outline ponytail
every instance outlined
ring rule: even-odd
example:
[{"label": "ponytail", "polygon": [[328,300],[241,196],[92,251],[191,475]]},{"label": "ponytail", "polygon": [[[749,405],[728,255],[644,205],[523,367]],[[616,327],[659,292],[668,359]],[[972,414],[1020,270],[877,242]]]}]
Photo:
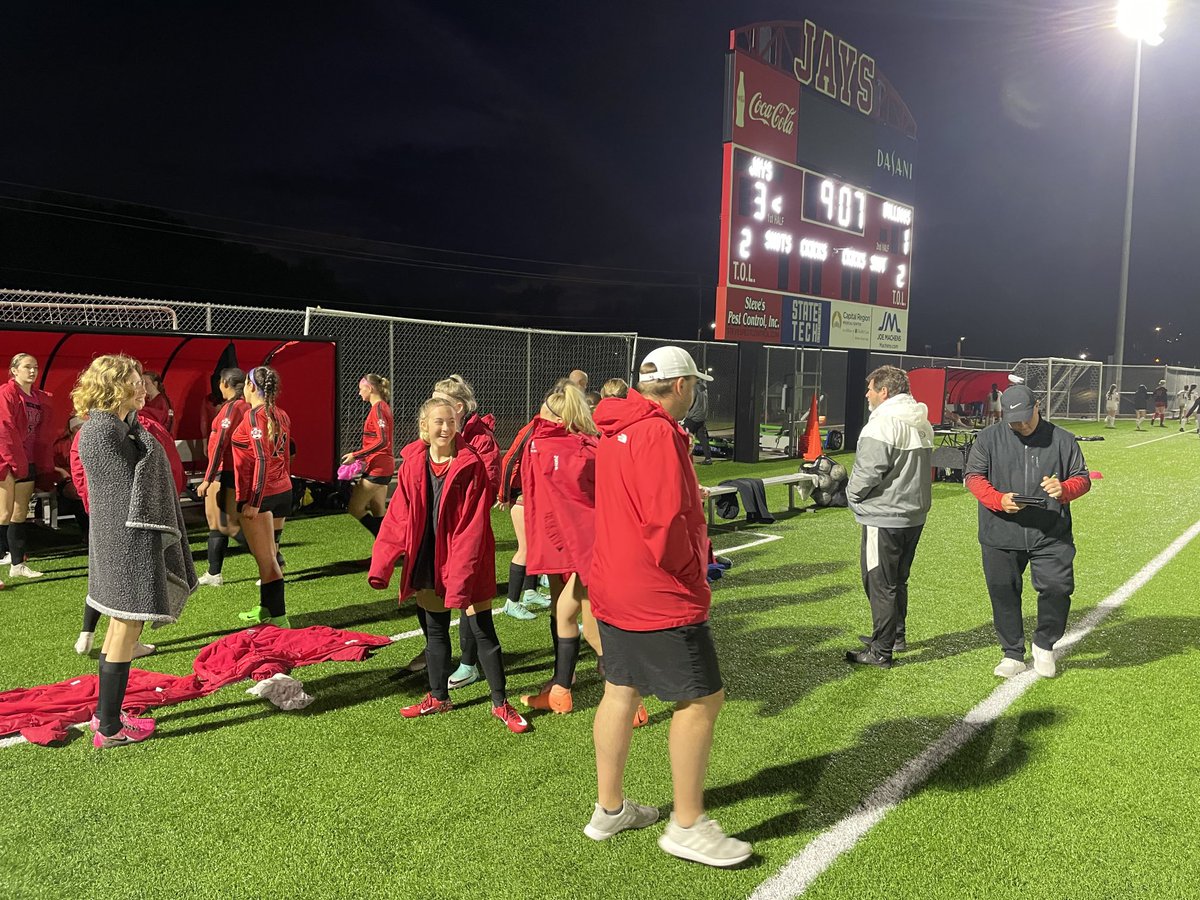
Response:
[{"label": "ponytail", "polygon": [[250,382],[262,396],[265,401],[269,440],[274,443],[281,429],[276,415],[276,406],[279,389],[279,376],[277,371],[267,366],[260,366],[250,370],[247,377]]},{"label": "ponytail", "polygon": [[544,402],[546,407],[557,417],[562,420],[564,426],[568,432],[598,435],[598,430],[594,423],[590,406],[584,393],[573,382],[559,383],[547,396]]},{"label": "ponytail", "polygon": [[362,381],[366,381],[374,392],[378,393],[385,402],[390,402],[390,382],[387,378],[377,374],[369,373],[363,376]]}]

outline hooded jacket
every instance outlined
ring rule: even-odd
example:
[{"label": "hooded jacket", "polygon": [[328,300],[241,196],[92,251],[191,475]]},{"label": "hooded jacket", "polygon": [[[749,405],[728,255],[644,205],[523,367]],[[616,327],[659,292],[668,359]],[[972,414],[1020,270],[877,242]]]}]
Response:
[{"label": "hooded jacket", "polygon": [[882,402],[872,412],[858,439],[855,459],[846,490],[849,505],[860,524],[886,528],[903,528],[924,525],[931,503],[931,479],[933,436],[926,405],[916,401],[909,393],[901,393]]},{"label": "hooded jacket", "polygon": [[[436,519],[434,589],[447,608],[461,609],[490,600],[496,595],[495,543],[490,516],[492,497],[486,467],[482,457],[460,433],[455,439],[456,453],[446,474]],[[424,537],[429,501],[426,472],[428,445],[419,439],[404,447],[399,456],[397,485],[374,545],[368,579],[371,588],[386,589],[400,559],[414,559]],[[403,566],[399,591],[400,602],[413,595],[411,566]]]},{"label": "hooded jacket", "polygon": [[591,435],[570,433],[563,425],[540,418],[536,421],[521,464],[527,550],[526,569],[531,572],[566,575],[576,572],[584,585],[589,583],[595,537],[595,458],[598,439]]},{"label": "hooded jacket", "polygon": [[500,483],[501,454],[494,436],[495,418],[490,414],[483,416],[472,412],[463,424],[462,435],[467,441],[480,455],[486,467],[489,489],[492,495],[496,494]]},{"label": "hooded jacket", "polygon": [[691,463],[688,436],[661,406],[632,391],[625,399],[607,398],[599,403],[594,417],[602,436],[596,452],[596,535],[589,592],[592,610],[597,619],[627,631],[650,631],[706,622],[712,597],[707,581],[708,539],[699,486]]},{"label": "hooded jacket", "polygon": [[532,436],[534,427],[541,416],[536,416],[519,431],[503,458],[497,492],[497,502],[510,505],[518,499],[522,488],[521,464],[526,446]]}]

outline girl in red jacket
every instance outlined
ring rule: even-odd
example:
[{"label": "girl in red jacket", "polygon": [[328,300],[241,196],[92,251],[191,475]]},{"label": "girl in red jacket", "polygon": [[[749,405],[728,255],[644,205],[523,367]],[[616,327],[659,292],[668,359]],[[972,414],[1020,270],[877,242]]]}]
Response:
[{"label": "girl in red jacket", "polygon": [[279,627],[290,627],[286,614],[279,545],[285,521],[292,508],[292,488],[289,469],[290,457],[290,420],[286,412],[277,406],[280,383],[279,374],[270,367],[260,366],[249,371],[243,394],[249,408],[232,435],[232,446],[237,506],[242,528],[259,569],[260,606],[238,615],[246,623],[268,622]]},{"label": "girl in red jacket", "polygon": [[341,459],[344,465],[359,460],[363,465],[362,476],[355,485],[348,506],[348,512],[374,535],[378,534],[386,506],[388,486],[395,472],[392,413],[389,405],[390,383],[388,379],[376,374],[365,374],[359,383],[359,397],[371,405],[363,428],[362,445],[359,450],[347,453]]},{"label": "girl in red jacket", "polygon": [[143,408],[147,415],[154,419],[174,437],[175,433],[175,420],[173,407],[162,386],[162,379],[159,373],[152,371],[144,371],[143,378],[146,388],[146,402]]},{"label": "girl in red jacket", "polygon": [[197,490],[198,495],[204,499],[206,518],[210,529],[207,541],[207,571],[198,578],[200,585],[219,586],[223,584],[222,568],[230,539],[238,536],[241,530],[236,504],[235,479],[232,438],[244,418],[249,406],[243,396],[246,383],[246,373],[239,368],[232,367],[221,370],[219,388],[224,402],[212,418],[207,446],[207,465],[204,477]]},{"label": "girl in red jacket", "polygon": [[48,489],[54,485],[53,442],[50,395],[34,386],[38,373],[38,362],[31,354],[17,353],[10,362],[11,379],[0,389],[0,555],[0,565],[10,564],[10,576],[37,578],[43,574],[26,566],[26,520],[35,482]]},{"label": "girl in red jacket", "polygon": [[[587,593],[595,534],[595,456],[598,434],[586,396],[575,384],[564,380],[547,396],[525,449],[521,466],[528,567],[550,576],[555,659],[553,680],[538,694],[522,696],[522,702],[532,708],[567,713],[573,710],[572,686],[580,647],[579,613],[584,615],[584,636],[602,661],[602,650],[595,620],[590,615]],[[636,728],[648,721],[645,707],[640,705],[633,722]]]},{"label": "girl in red jacket", "polygon": [[528,722],[508,703],[502,652],[492,619],[491,604],[495,588],[495,544],[490,517],[492,498],[485,464],[480,454],[458,432],[452,403],[433,397],[422,405],[418,420],[420,437],[401,451],[397,486],[373,549],[369,583],[375,589],[386,589],[398,561],[404,558],[399,596],[402,601],[413,595],[425,615],[427,668],[430,690],[421,701],[400,710],[407,719],[451,710],[447,686],[451,655],[449,631],[452,610],[461,611],[460,627],[472,630],[491,693],[493,714],[514,734],[528,730]]}]

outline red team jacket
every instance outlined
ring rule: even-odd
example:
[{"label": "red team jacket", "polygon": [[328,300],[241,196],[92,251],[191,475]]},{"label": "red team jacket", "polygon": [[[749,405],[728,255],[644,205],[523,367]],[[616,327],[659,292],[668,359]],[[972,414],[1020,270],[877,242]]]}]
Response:
[{"label": "red team jacket", "polygon": [[393,416],[388,404],[382,400],[372,405],[364,424],[362,446],[360,450],[354,452],[354,458],[363,461],[365,467],[363,473],[368,476],[389,477],[395,473],[395,461],[393,447]]},{"label": "red team jacket", "polygon": [[521,466],[525,448],[532,435],[534,427],[539,420],[538,415],[519,431],[503,458],[496,500],[501,503],[512,503],[522,489]]},{"label": "red team jacket", "polygon": [[569,433],[564,426],[539,417],[534,423],[531,438],[526,446],[521,466],[527,548],[526,569],[531,572],[566,575],[577,573],[584,584],[589,584],[595,538],[595,458],[598,439],[594,436]]},{"label": "red team jacket", "polygon": [[24,393],[14,380],[11,379],[0,388],[0,480],[12,474],[17,481],[27,477],[30,464],[34,464],[40,473],[39,480],[51,485],[55,480],[53,457],[54,430],[51,424],[52,404],[50,395],[36,387],[32,388],[30,397],[41,406],[40,421],[31,423],[27,413]]},{"label": "red team jacket", "polygon": [[[174,441],[164,427],[153,417],[145,414],[145,410],[139,410],[137,416],[139,423],[162,445],[170,466],[177,493],[182,492],[185,480],[182,460]],[[90,513],[89,495],[85,472],[79,456],[78,449],[80,434],[77,430],[72,440],[70,448],[70,463],[69,468],[73,484],[86,512]]]},{"label": "red team jacket", "polygon": [[270,439],[265,404],[249,408],[231,437],[236,485],[236,501],[260,508],[264,498],[292,490],[290,471],[290,418],[280,407],[275,408],[276,419],[279,427],[274,440]]},{"label": "red team jacket", "polygon": [[626,399],[606,398],[596,408],[595,421],[602,435],[596,454],[596,536],[589,592],[594,617],[628,631],[650,631],[706,622],[712,597],[707,581],[708,541],[698,482],[691,462],[688,436],[662,407],[631,391]]},{"label": "red team jacket", "polygon": [[495,494],[499,484],[501,464],[501,456],[498,444],[494,438],[495,420],[493,415],[480,416],[473,412],[463,423],[462,435],[473,448],[478,451],[486,466],[490,495]]},{"label": "red team jacket", "polygon": [[[492,499],[485,462],[460,433],[456,438],[456,454],[445,477],[436,525],[434,589],[447,608],[461,609],[492,599],[496,594],[495,545],[490,516]],[[418,439],[401,450],[397,486],[374,544],[368,582],[374,589],[386,589],[399,559],[413,559],[421,545],[427,521],[428,495],[426,476],[428,446]],[[402,601],[413,595],[411,567],[403,566],[398,599]]]},{"label": "red team jacket", "polygon": [[208,463],[203,480],[210,483],[218,481],[221,472],[234,472],[234,463],[231,438],[249,408],[249,404],[242,398],[236,397],[225,402],[213,418],[211,422],[207,448]]},{"label": "red team jacket", "polygon": [[157,422],[170,433],[174,434],[174,413],[165,394],[160,392],[155,398],[147,400],[141,411]]}]

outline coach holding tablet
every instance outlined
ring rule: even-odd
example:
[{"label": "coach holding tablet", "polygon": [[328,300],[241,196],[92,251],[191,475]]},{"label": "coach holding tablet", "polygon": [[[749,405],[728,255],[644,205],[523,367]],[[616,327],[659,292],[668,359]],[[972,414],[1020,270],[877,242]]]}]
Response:
[{"label": "coach holding tablet", "polygon": [[1089,491],[1091,484],[1084,458],[1072,434],[1042,418],[1033,392],[1024,385],[1013,385],[1001,397],[1002,421],[983,430],[972,446],[965,469],[965,485],[979,501],[978,531],[985,578],[992,605],[994,625],[1004,657],[993,673],[1006,679],[1025,670],[1025,640],[1021,608],[1023,577],[1028,566],[1038,598],[1037,626],[1032,643],[1033,666],[1040,675],[1051,678],[1055,673],[1054,645],[1064,634],[1074,585],[1073,562],[1075,551],[1070,503]]}]

